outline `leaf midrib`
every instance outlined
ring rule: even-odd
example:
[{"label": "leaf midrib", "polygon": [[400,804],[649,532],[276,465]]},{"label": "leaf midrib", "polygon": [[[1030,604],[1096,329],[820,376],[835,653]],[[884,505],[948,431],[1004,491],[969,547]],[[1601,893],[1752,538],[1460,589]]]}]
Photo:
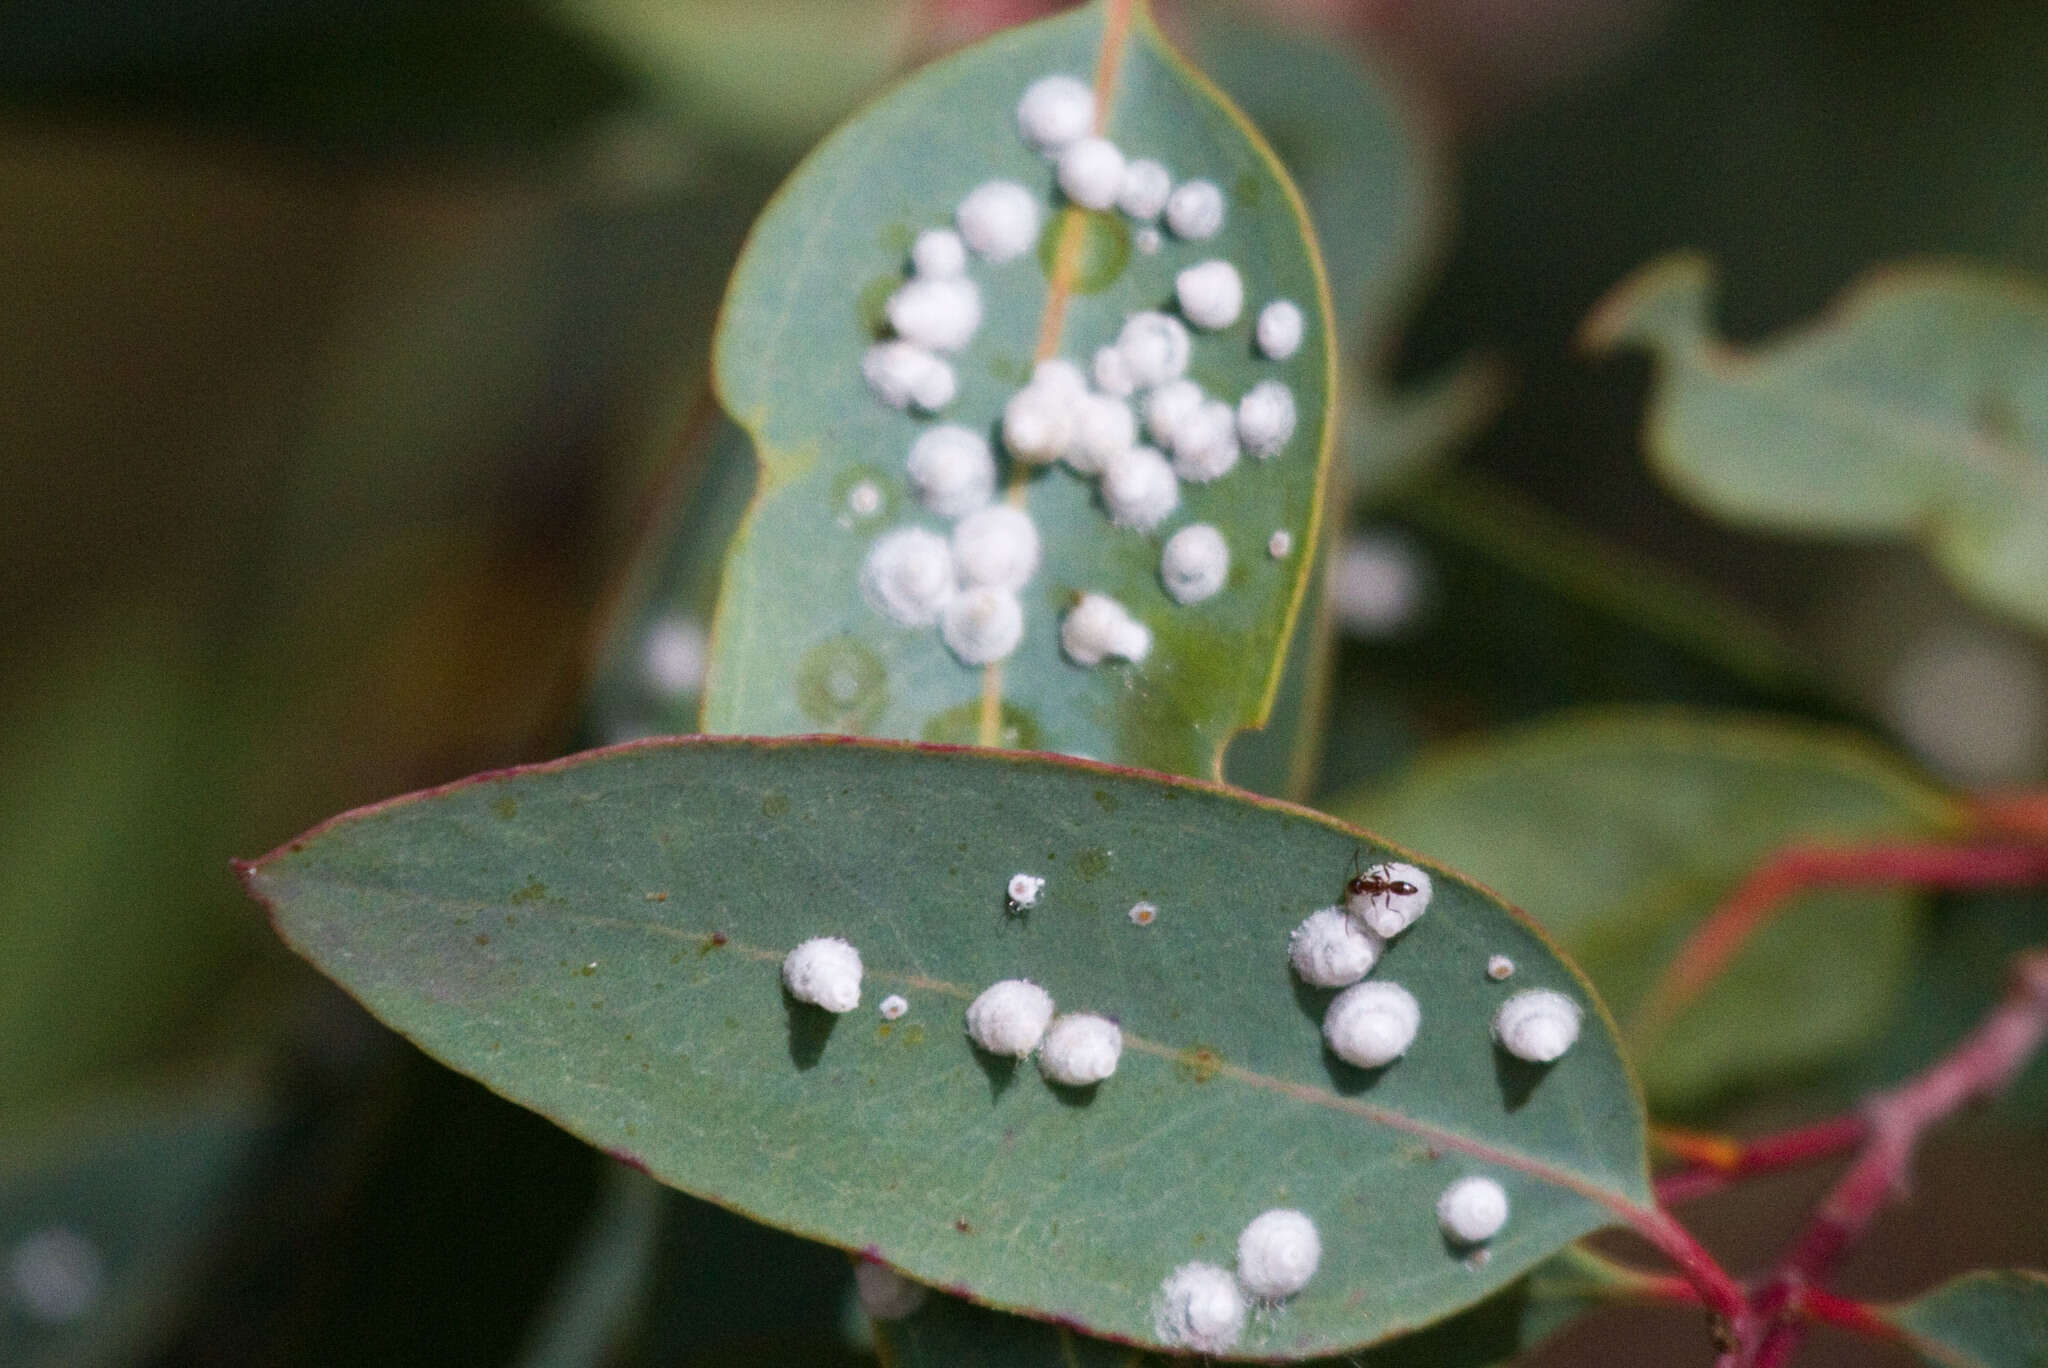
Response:
[{"label": "leaf midrib", "polygon": [[[1035,364],[1057,355],[1079,266],[1086,225],[1085,210],[1070,205],[1062,210],[1058,238],[1048,282],[1048,292],[1033,358]],[[1144,0],[1104,0],[1103,28],[1094,76],[1095,116],[1092,132],[1098,137],[1106,131],[1135,11]],[[1004,695],[1005,663],[1000,660],[984,665],[976,743],[987,748],[1002,745],[1001,707]],[[1023,512],[1028,502],[1028,476],[1021,463],[1012,473],[1005,492],[1005,503]]]}]

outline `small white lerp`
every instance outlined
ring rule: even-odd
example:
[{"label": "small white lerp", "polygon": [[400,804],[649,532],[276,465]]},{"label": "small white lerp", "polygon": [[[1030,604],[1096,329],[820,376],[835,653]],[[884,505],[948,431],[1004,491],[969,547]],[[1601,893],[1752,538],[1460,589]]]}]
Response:
[{"label": "small white lerp", "polygon": [[1042,152],[1053,153],[1088,136],[1094,122],[1095,100],[1091,86],[1070,74],[1056,73],[1039,78],[1026,88],[1017,108],[1017,121],[1020,133],[1026,142]]},{"label": "small white lerp", "polygon": [[1136,421],[1129,406],[1123,399],[1107,394],[1088,393],[1082,396],[1076,407],[1073,437],[1065,456],[1069,465],[1083,475],[1098,475],[1107,463],[1132,447],[1136,441]]},{"label": "small white lerp", "polygon": [[987,442],[980,433],[960,425],[946,424],[927,429],[912,445],[907,462],[907,475],[923,506],[940,517],[957,518],[986,506],[993,495],[997,469]]},{"label": "small white lerp", "polygon": [[1268,303],[1260,312],[1255,327],[1256,342],[1261,352],[1270,359],[1280,361],[1290,359],[1298,350],[1303,339],[1305,322],[1301,309],[1290,300],[1280,299]]},{"label": "small white lerp", "polygon": [[997,982],[978,995],[966,1010],[966,1028],[973,1045],[992,1055],[1023,1059],[1037,1049],[1054,1014],[1054,1001],[1042,987],[1026,979],[1012,979]]},{"label": "small white lerp", "polygon": [[[1384,938],[1391,939],[1404,931],[1424,914],[1433,896],[1433,886],[1428,873],[1412,865],[1398,862],[1387,862],[1370,867],[1361,878],[1367,887],[1359,891],[1347,893],[1347,909],[1372,931]],[[1403,892],[1390,885],[1406,885],[1415,891]]]},{"label": "small white lerp", "polygon": [[1173,468],[1177,476],[1192,483],[1209,483],[1227,474],[1238,465],[1241,451],[1235,415],[1229,404],[1219,400],[1206,400],[1179,423],[1172,442]]},{"label": "small white lerp", "polygon": [[1158,450],[1145,446],[1135,446],[1107,462],[1102,470],[1101,495],[1114,525],[1148,533],[1173,512],[1179,502],[1178,480],[1172,467]]},{"label": "small white lerp", "polygon": [[1320,1236],[1311,1218],[1296,1209],[1272,1209],[1253,1219],[1240,1234],[1237,1246],[1237,1276],[1244,1289],[1256,1297],[1270,1301],[1284,1299],[1300,1291],[1311,1280],[1319,1265],[1321,1250]]},{"label": "small white lerp", "polygon": [[1289,934],[1289,959],[1297,975],[1309,986],[1328,988],[1346,987],[1364,978],[1376,963],[1385,944],[1374,934],[1359,927],[1341,908],[1329,907],[1311,914]]},{"label": "small white lerp", "polygon": [[1183,316],[1198,327],[1211,331],[1228,328],[1239,319],[1244,301],[1242,280],[1236,268],[1227,261],[1212,259],[1184,269],[1176,277],[1176,297]]},{"label": "small white lerp", "polygon": [[1165,447],[1172,446],[1181,428],[1201,409],[1206,397],[1197,382],[1186,379],[1176,379],[1158,386],[1145,398],[1145,428],[1154,441]]},{"label": "small white lerp", "polygon": [[909,1006],[907,999],[900,995],[892,994],[885,997],[878,1006],[878,1012],[885,1020],[892,1021],[900,1019],[907,1013]]},{"label": "small white lerp", "polygon": [[1120,328],[1117,345],[1124,355],[1137,387],[1150,387],[1163,384],[1185,374],[1192,355],[1192,340],[1184,325],[1170,315],[1155,311],[1141,311],[1128,316]]},{"label": "small white lerp", "polygon": [[894,621],[906,627],[927,627],[938,621],[954,596],[955,576],[952,554],[946,540],[928,529],[913,526],[895,529],[876,540],[862,566],[861,588],[872,605]]},{"label": "small white lerp", "polygon": [[927,229],[918,233],[911,250],[912,270],[919,276],[939,278],[961,276],[967,269],[966,247],[958,233],[951,229]]},{"label": "small white lerp", "polygon": [[1225,203],[1223,193],[1213,182],[1198,179],[1185,182],[1171,192],[1165,207],[1167,226],[1179,237],[1185,239],[1204,239],[1214,236],[1222,227],[1225,215]]},{"label": "small white lerp", "polygon": [[1297,426],[1296,404],[1291,390],[1283,382],[1268,379],[1256,385],[1240,399],[1236,413],[1237,433],[1245,448],[1261,459],[1269,458],[1282,450],[1292,438]]},{"label": "small white lerp", "polygon": [[951,403],[957,393],[957,379],[950,365],[928,349],[898,338],[869,347],[862,357],[862,373],[871,390],[887,405],[900,410],[914,408],[924,412],[937,412]]},{"label": "small white lerp", "polygon": [[1162,551],[1161,574],[1167,593],[1183,605],[1204,601],[1219,592],[1227,580],[1230,560],[1228,544],[1220,530],[1210,524],[1198,523],[1183,528],[1168,539]]},{"label": "small white lerp", "polygon": [[1061,190],[1071,201],[1087,209],[1106,210],[1115,205],[1123,180],[1125,165],[1123,156],[1115,144],[1101,137],[1087,137],[1066,147],[1059,156],[1057,178]]},{"label": "small white lerp", "polygon": [[1516,1057],[1527,1062],[1549,1064],[1562,1057],[1578,1039],[1583,1012],[1579,1004],[1563,994],[1549,989],[1529,989],[1516,993],[1504,1001],[1494,1016],[1493,1033],[1503,1048]]},{"label": "small white lerp", "polygon": [[1035,906],[1045,887],[1046,878],[1019,871],[1012,875],[1006,887],[1006,897],[1009,903],[1020,910]]},{"label": "small white lerp", "polygon": [[1154,1317],[1154,1332],[1163,1343],[1211,1354],[1227,1352],[1237,1344],[1243,1334],[1248,1306],[1232,1272],[1212,1264],[1192,1261],[1175,1269],[1162,1284]]},{"label": "small white lerp", "polygon": [[1500,1184],[1489,1178],[1472,1176],[1459,1179],[1445,1189],[1437,1202],[1437,1216],[1444,1234],[1455,1244],[1476,1244],[1490,1239],[1503,1227],[1509,1213],[1508,1197]]},{"label": "small white lerp", "polygon": [[1076,664],[1091,669],[1112,656],[1139,663],[1149,654],[1152,633],[1118,601],[1103,594],[1084,593],[1062,620],[1060,632],[1062,651]]},{"label": "small white lerp", "polygon": [[1022,255],[1037,239],[1040,216],[1039,202],[1024,186],[1011,181],[993,180],[977,187],[964,198],[956,212],[956,225],[967,246],[988,262],[1000,264]]},{"label": "small white lerp", "polygon": [[977,286],[964,276],[919,276],[907,281],[892,294],[884,309],[891,327],[900,338],[936,352],[955,352],[969,344],[982,320],[982,304]]},{"label": "small white lerp", "polygon": [[1023,610],[1016,594],[1008,589],[975,585],[961,590],[949,600],[941,617],[941,640],[965,665],[982,666],[1007,658],[1020,644],[1023,633]]},{"label": "small white lerp", "polygon": [[858,952],[848,941],[835,937],[816,937],[803,942],[787,953],[782,966],[782,979],[792,997],[836,1014],[848,1012],[858,1006],[862,973],[862,963]]},{"label": "small white lerp", "polygon": [[1127,161],[1116,203],[1123,212],[1139,222],[1149,222],[1157,218],[1164,209],[1172,188],[1171,176],[1168,168],[1156,160],[1141,158]]},{"label": "small white lerp", "polygon": [[1059,1016],[1045,1034],[1039,1054],[1039,1070],[1048,1081],[1068,1087],[1092,1086],[1111,1076],[1119,1062],[1122,1046],[1121,1032],[1117,1024],[1105,1017],[1088,1013],[1075,1013]]},{"label": "small white lerp", "polygon": [[1333,1052],[1341,1059],[1362,1068],[1381,1068],[1404,1055],[1415,1039],[1420,1023],[1419,1003],[1406,989],[1392,982],[1363,982],[1347,989],[1330,1004],[1322,1031]]},{"label": "small white lerp", "polygon": [[1041,547],[1037,526],[1026,512],[1007,504],[993,504],[966,515],[954,528],[951,545],[954,564],[963,586],[982,586],[1011,590],[1020,589],[1032,579],[1040,565]]}]

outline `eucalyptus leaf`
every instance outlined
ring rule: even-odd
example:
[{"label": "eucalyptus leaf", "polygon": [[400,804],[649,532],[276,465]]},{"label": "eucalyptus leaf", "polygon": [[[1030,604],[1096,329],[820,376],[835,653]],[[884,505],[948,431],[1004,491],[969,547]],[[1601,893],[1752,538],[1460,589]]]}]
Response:
[{"label": "eucalyptus leaf", "polygon": [[[1136,0],[1109,0],[1004,33],[929,68],[838,130],[797,170],[759,222],[734,275],[719,327],[714,368],[721,401],[756,443],[763,475],[724,576],[702,722],[706,731],[775,734],[826,731],[1067,751],[1213,777],[1231,735],[1266,718],[1312,562],[1327,454],[1334,356],[1326,291],[1307,219],[1286,175],[1244,119],[1174,53]],[[912,442],[938,421],[888,407],[863,380],[863,355],[884,336],[883,305],[908,276],[908,250],[918,231],[947,227],[970,190],[997,178],[1022,184],[1044,212],[1037,248],[1008,261],[971,263],[983,317],[973,341],[951,359],[959,394],[937,418],[993,434],[1007,398],[1029,380],[1036,359],[1057,354],[1086,366],[1134,312],[1173,307],[1177,272],[1211,258],[1231,261],[1243,278],[1245,308],[1234,326],[1195,335],[1190,375],[1209,395],[1233,402],[1262,380],[1290,386],[1299,423],[1283,450],[1205,484],[1184,483],[1177,511],[1150,533],[1112,527],[1092,481],[1068,469],[999,461],[1006,501],[1030,514],[1044,545],[1039,573],[1021,592],[1022,641],[1005,660],[971,667],[949,651],[937,629],[899,626],[862,594],[862,568],[879,536],[900,526],[945,527],[919,508],[904,467]],[[1203,241],[1166,234],[1147,252],[1144,227],[1119,214],[1059,206],[1052,165],[1021,140],[1015,111],[1026,86],[1049,72],[1095,78],[1103,132],[1130,156],[1160,159],[1178,180],[1205,178],[1220,186],[1228,203],[1222,230]],[[1152,633],[1145,659],[1083,668],[1061,653],[1060,620],[1084,591],[1116,598]],[[1204,521],[1221,529],[1232,555],[1225,589],[1200,604],[1177,604],[1160,580],[1161,542],[1176,529]],[[1251,342],[1252,321],[1266,301],[1291,298],[1306,313],[1306,340],[1289,361],[1266,361]],[[1291,555],[1267,554],[1276,530],[1292,537]]]},{"label": "eucalyptus leaf", "polygon": [[1879,1316],[1900,1331],[1918,1355],[1937,1368],[2036,1368],[2048,1360],[2048,1276],[2031,1270],[1979,1271],[1961,1276],[1908,1303],[1874,1308]]},{"label": "eucalyptus leaf", "polygon": [[[1435,851],[1532,910],[1592,976],[1625,1024],[1679,946],[1757,864],[1788,843],[1850,844],[1888,837],[1923,838],[1952,828],[1959,815],[1953,802],[1887,753],[1840,732],[1725,715],[1667,710],[1587,712],[1439,753],[1385,790],[1336,803],[1333,810]],[[1695,1107],[1721,1090],[1822,1063],[1874,1035],[1887,1019],[1912,949],[1915,899],[1894,890],[1834,890],[1803,894],[1759,932],[1707,994],[1636,1054],[1653,1105]]]},{"label": "eucalyptus leaf", "polygon": [[1957,584],[1997,610],[2048,630],[2048,293],[2032,280],[1970,267],[1893,267],[1870,277],[1849,292],[1823,324],[1744,352],[1711,336],[1712,271],[1699,257],[1681,256],[1653,264],[1619,287],[1589,320],[1586,334],[1595,347],[1645,346],[1663,362],[1645,437],[1653,459],[1669,483],[1712,513],[1746,524],[1797,533],[1914,536]]},{"label": "eucalyptus leaf", "polygon": [[[460,783],[337,818],[244,870],[291,945],[430,1053],[674,1185],[791,1232],[867,1253],[958,1295],[1134,1343],[1157,1343],[1153,1302],[1163,1277],[1187,1260],[1230,1261],[1238,1230],[1262,1209],[1294,1204],[1322,1225],[1323,1269],[1280,1320],[1255,1323],[1242,1351],[1271,1359],[1333,1354],[1427,1324],[1486,1297],[1583,1233],[1639,1215],[1649,1200],[1641,1106],[1598,1000],[1534,927],[1486,891],[1439,866],[1429,914],[1390,946],[1377,973],[1416,995],[1424,1028],[1404,1059],[1366,1074],[1325,1053],[1318,1028],[1328,995],[1296,985],[1286,961],[1287,932],[1307,913],[1336,899],[1355,862],[1387,854],[1383,841],[1303,809],[1189,781],[1051,758],[821,738],[650,741]],[[989,982],[1033,977],[1066,1008],[1115,1014],[1126,1033],[1117,1075],[1089,1091],[1059,1089],[973,1050],[960,1030],[964,1005]],[[1591,1006],[1577,1047],[1548,1071],[1497,1054],[1489,1020],[1508,990],[1483,972],[1494,953],[1516,960],[1514,987],[1551,987]],[[817,934],[847,937],[865,956],[864,1005],[836,1018],[784,996],[778,969],[789,948]],[[1445,1245],[1432,1208],[1449,1181],[1477,1171],[1507,1186],[1514,1214],[1481,1262]],[[1049,880],[1028,916],[1007,916],[1004,891],[1020,870]],[[909,998],[901,1021],[873,1015],[885,993]],[[1149,925],[1128,916],[1140,899],[1159,909]]]}]

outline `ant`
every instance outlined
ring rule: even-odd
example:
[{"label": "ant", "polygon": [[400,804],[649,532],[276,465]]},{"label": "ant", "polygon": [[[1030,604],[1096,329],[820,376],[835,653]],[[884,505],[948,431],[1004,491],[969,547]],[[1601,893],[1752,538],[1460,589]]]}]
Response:
[{"label": "ant", "polygon": [[1413,896],[1419,892],[1418,887],[1410,881],[1386,878],[1384,864],[1375,865],[1358,872],[1359,853],[1355,848],[1353,862],[1354,873],[1346,885],[1346,894],[1351,897],[1382,898],[1389,895],[1403,897]]}]

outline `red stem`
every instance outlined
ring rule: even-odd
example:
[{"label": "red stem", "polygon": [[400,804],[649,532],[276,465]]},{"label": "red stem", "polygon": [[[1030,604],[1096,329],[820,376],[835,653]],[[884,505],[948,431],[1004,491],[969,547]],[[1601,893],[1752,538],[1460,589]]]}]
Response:
[{"label": "red stem", "polygon": [[1684,1143],[1677,1146],[1691,1162],[1687,1168],[1659,1179],[1655,1187],[1659,1203],[1667,1206],[1707,1195],[1748,1177],[1831,1158],[1853,1151],[1869,1133],[1869,1121],[1861,1114],[1851,1114],[1747,1141],[1729,1139],[1705,1143]]},{"label": "red stem", "polygon": [[1804,1295],[1802,1309],[1805,1318],[1812,1323],[1832,1325],[1871,1339],[1900,1343],[1907,1338],[1900,1328],[1880,1315],[1867,1303],[1839,1295],[1821,1288],[1808,1288]]},{"label": "red stem", "polygon": [[2006,843],[1969,846],[1883,843],[1854,848],[1791,847],[1779,852],[1751,873],[1728,899],[1697,928],[1638,1007],[1630,1032],[1639,1049],[1653,1039],[1721,973],[1750,938],[1796,894],[1814,888],[1905,884],[1950,889],[2029,885],[2048,880],[2048,844],[2025,845]]},{"label": "red stem", "polygon": [[1862,1153],[1819,1206],[1770,1279],[1755,1295],[1750,1330],[1762,1333],[1744,1361],[1752,1368],[1783,1368],[1802,1341],[1813,1290],[1832,1272],[1844,1252],[1866,1229],[1890,1197],[1904,1189],[1913,1157],[1924,1132],[1968,1103],[1995,1095],[2025,1066],[2048,1033],[2048,950],[2034,950],[2017,957],[2011,988],[1999,1006],[1952,1053],[1896,1089],[1874,1096],[1864,1108],[1870,1132]]}]

